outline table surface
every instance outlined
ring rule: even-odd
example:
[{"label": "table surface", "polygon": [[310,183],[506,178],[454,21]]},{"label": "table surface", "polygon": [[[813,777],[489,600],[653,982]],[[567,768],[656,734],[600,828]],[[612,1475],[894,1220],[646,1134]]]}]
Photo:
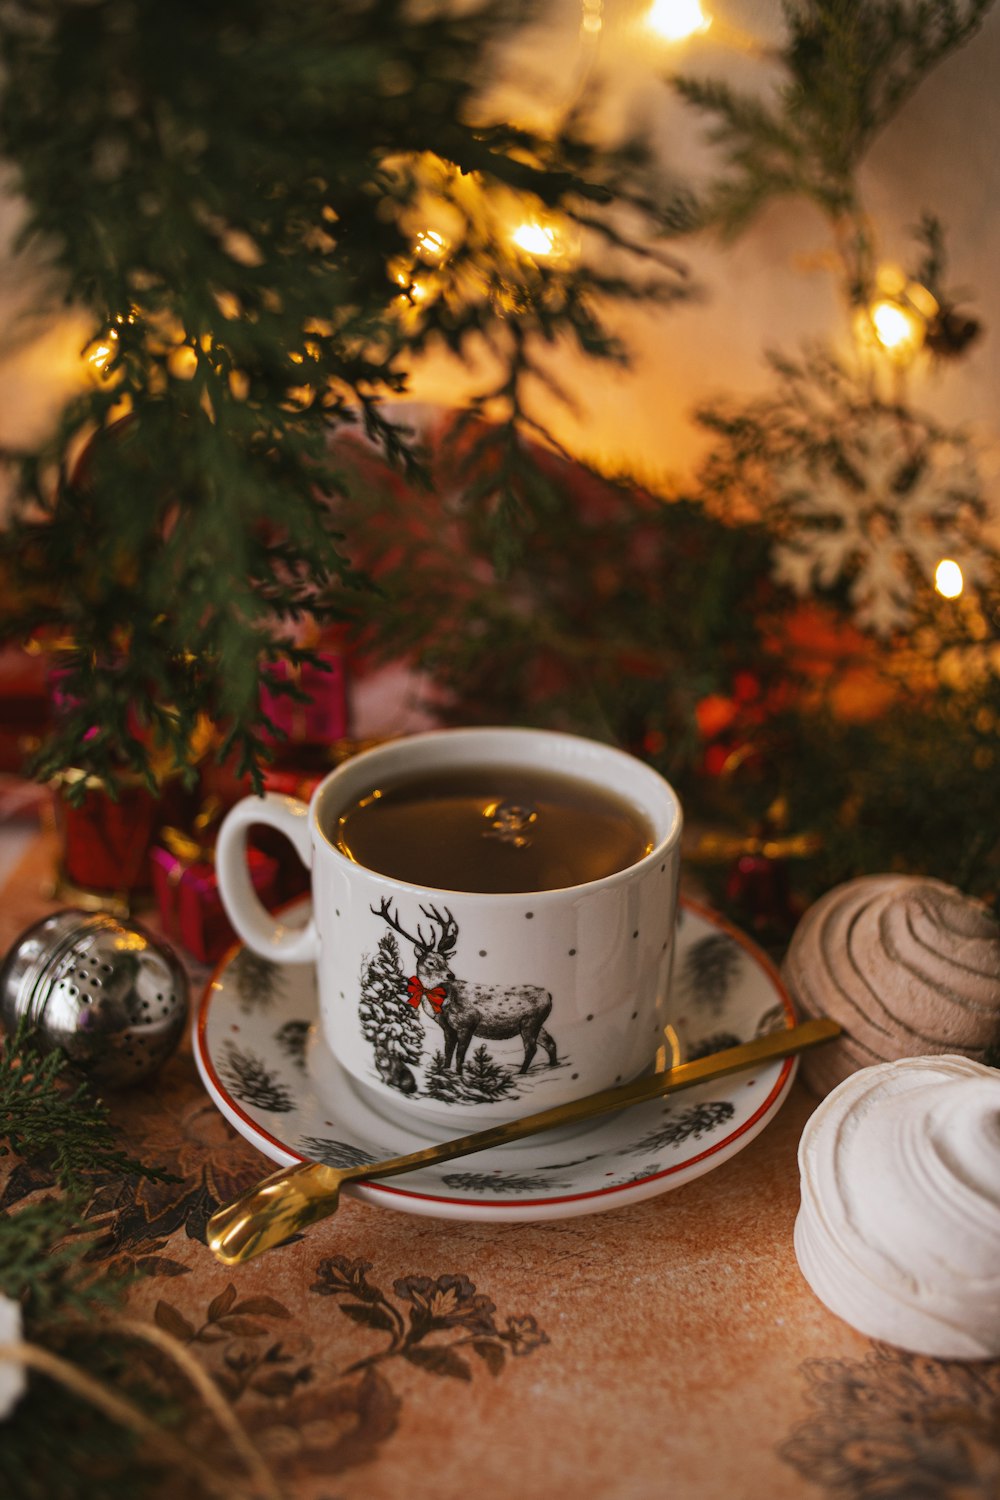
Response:
[{"label": "table surface", "polygon": [[[774,1121],[739,1155],[696,1181],[634,1206],[557,1222],[510,1224],[447,1223],[345,1200],[336,1219],[237,1271],[218,1265],[202,1241],[208,1214],[274,1168],[224,1121],[203,1090],[186,1043],[149,1086],[109,1101],[133,1152],[176,1173],[176,1183],[127,1182],[118,1204],[109,1258],[152,1271],[131,1290],[129,1312],[173,1331],[215,1380],[291,1500],[457,1500],[472,1493],[496,1500],[649,1500],[669,1494],[691,1500],[805,1496],[993,1499],[1000,1494],[1000,1362],[961,1364],[915,1357],[859,1336],[817,1302],[798,1271],[791,1238],[798,1205],[797,1142],[815,1102],[798,1081]],[[54,861],[51,842],[32,841],[1,889],[0,935],[3,951],[24,927],[56,904],[45,894]]]}]

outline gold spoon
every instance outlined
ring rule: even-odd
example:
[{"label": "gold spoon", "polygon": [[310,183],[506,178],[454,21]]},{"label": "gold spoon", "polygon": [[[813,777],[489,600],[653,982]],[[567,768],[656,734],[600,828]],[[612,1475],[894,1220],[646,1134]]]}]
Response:
[{"label": "gold spoon", "polygon": [[273,1174],[236,1201],[219,1209],[208,1222],[208,1246],[222,1263],[230,1266],[242,1263],[288,1239],[293,1234],[337,1212],[341,1187],[350,1182],[372,1181],[504,1145],[559,1126],[573,1125],[768,1061],[797,1053],[836,1037],[842,1028],[835,1022],[821,1017],[632,1082],[462,1137],[379,1162],[336,1168],[313,1162],[302,1162]]}]

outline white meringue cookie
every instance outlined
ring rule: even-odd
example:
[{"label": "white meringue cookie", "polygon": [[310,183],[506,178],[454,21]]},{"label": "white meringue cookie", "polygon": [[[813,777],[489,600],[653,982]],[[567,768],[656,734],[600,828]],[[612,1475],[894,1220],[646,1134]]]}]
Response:
[{"label": "white meringue cookie", "polygon": [[1000,1356],[1000,1072],[959,1055],[908,1058],[863,1069],[843,1081],[821,1103],[805,1127],[799,1146],[801,1204],[795,1227],[795,1249],[801,1271],[816,1295],[836,1314],[863,1333],[914,1352],[946,1358],[992,1358]]}]

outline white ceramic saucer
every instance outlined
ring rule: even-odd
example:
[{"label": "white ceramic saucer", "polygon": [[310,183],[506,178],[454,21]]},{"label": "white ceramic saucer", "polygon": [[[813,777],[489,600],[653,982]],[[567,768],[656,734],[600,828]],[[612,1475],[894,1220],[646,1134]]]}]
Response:
[{"label": "white ceramic saucer", "polygon": [[[552,1133],[386,1181],[345,1189],[365,1201],[415,1214],[472,1221],[547,1220],[606,1210],[673,1189],[725,1162],[750,1142],[779,1110],[794,1077],[797,1059],[786,1059],[599,1120],[574,1135]],[[311,965],[276,965],[240,947],[225,958],[207,987],[195,1017],[194,1054],[206,1088],[221,1112],[242,1135],[281,1166],[309,1158],[338,1166],[381,1159],[426,1144],[379,1114],[336,1065],[318,1033],[315,973]],[[718,917],[684,901],[679,912],[674,982],[677,1005],[675,1031],[665,1037],[666,1061],[686,1060],[794,1023],[792,1005],[771,963],[742,934]]]}]

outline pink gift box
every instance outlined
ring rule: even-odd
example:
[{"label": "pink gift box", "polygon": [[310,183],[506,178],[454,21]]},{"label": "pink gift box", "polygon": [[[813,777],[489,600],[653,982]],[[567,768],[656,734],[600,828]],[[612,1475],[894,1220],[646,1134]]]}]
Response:
[{"label": "pink gift box", "polygon": [[[343,655],[331,652],[318,652],[329,671],[308,663],[293,668],[286,660],[268,664],[261,678],[260,697],[261,710],[292,744],[328,744],[347,735],[348,716],[346,671]],[[276,693],[268,685],[269,681],[290,682],[309,696],[310,701],[302,701],[282,693]],[[264,738],[279,744],[284,742],[265,730]]]}]

